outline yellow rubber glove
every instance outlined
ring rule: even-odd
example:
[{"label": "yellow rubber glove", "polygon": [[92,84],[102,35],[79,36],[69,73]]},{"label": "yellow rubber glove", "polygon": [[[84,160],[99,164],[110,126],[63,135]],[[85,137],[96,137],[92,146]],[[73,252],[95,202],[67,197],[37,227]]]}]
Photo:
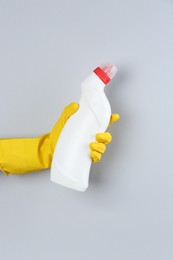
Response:
[{"label": "yellow rubber glove", "polygon": [[[93,142],[89,144],[89,146],[91,150],[91,157],[93,162],[99,162],[101,159],[102,154],[105,152],[106,148],[106,144],[108,144],[110,143],[112,139],[112,135],[108,132],[103,132],[105,133],[100,133],[96,134],[96,142]],[[117,114],[112,114],[110,120],[109,126],[111,125],[115,122],[119,120],[120,116]]]},{"label": "yellow rubber glove", "polygon": [[40,170],[50,168],[53,155],[56,144],[63,128],[65,124],[69,117],[75,113],[78,109],[79,105],[76,103],[72,103],[66,107],[63,111],[59,119],[54,126],[50,133],[45,134],[35,138],[8,138],[0,139],[0,169],[5,175],[12,174],[23,174]]},{"label": "yellow rubber glove", "polygon": [[[62,113],[59,119],[54,126],[50,133],[48,133],[36,138],[6,138],[0,139],[0,170],[4,172],[6,175],[11,174],[23,174],[36,171],[45,169],[50,168],[55,147],[62,130],[69,117],[75,113],[78,109],[79,105],[76,103],[72,103],[66,107]],[[110,133],[101,133],[96,135],[96,142],[90,144],[90,148],[92,149],[91,156],[93,162],[97,162],[101,159],[101,155],[105,150],[105,144],[110,142],[112,138]],[[110,124],[111,124],[119,119],[119,115],[111,115]]]}]

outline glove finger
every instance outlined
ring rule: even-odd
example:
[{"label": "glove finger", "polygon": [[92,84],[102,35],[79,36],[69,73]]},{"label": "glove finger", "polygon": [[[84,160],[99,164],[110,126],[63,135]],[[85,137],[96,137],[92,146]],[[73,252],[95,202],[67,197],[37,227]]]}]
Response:
[{"label": "glove finger", "polygon": [[109,126],[112,125],[112,124],[120,119],[120,115],[118,114],[112,114],[110,118]]},{"label": "glove finger", "polygon": [[101,159],[101,153],[100,153],[96,151],[91,151],[91,157],[93,162],[99,162]]},{"label": "glove finger", "polygon": [[95,142],[93,142],[89,144],[89,146],[92,151],[96,151],[102,154],[104,153],[106,149],[106,145],[103,143]]},{"label": "glove finger", "polygon": [[96,136],[96,138],[97,142],[101,143],[108,144],[110,143],[112,139],[112,135],[108,132],[103,132],[105,133],[98,133]]}]

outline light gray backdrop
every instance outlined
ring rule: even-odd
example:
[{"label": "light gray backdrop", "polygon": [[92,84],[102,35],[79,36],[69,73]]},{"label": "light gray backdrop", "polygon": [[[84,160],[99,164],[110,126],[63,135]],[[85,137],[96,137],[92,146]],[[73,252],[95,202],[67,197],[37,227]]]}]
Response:
[{"label": "light gray backdrop", "polygon": [[50,182],[49,178],[50,170],[23,176],[5,176],[0,173],[0,260],[52,260],[57,259],[68,260],[155,260],[173,260],[173,89],[173,0],[120,0],[104,1],[98,0],[76,1],[48,1],[43,0],[11,1],[0,0],[0,137],[31,137],[38,136],[49,131],[59,116],[64,106],[73,101],[78,101],[80,94],[80,83],[96,66],[105,61],[112,61],[118,67],[118,74],[106,90],[113,112],[120,113],[122,119],[110,128],[113,139],[100,163],[92,166],[89,188],[84,194],[66,189]]}]

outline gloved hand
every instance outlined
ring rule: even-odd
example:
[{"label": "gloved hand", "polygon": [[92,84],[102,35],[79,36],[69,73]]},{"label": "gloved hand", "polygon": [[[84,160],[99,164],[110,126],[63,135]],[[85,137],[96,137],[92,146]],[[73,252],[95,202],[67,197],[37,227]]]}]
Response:
[{"label": "gloved hand", "polygon": [[[89,145],[89,146],[91,150],[91,157],[93,162],[99,162],[101,159],[102,154],[105,152],[106,148],[106,144],[108,144],[110,143],[112,139],[112,135],[108,132],[103,132],[105,133],[100,133],[96,134],[96,142],[91,142]],[[110,119],[109,126],[115,122],[119,120],[120,116],[117,114],[112,114]]]},{"label": "gloved hand", "polygon": [[[50,168],[55,147],[62,130],[69,117],[75,113],[78,109],[79,105],[76,103],[72,103],[66,107],[62,113],[59,119],[56,123],[52,129],[50,133],[48,133],[36,138],[8,138],[0,139],[0,170],[4,172],[6,175],[11,174],[23,174],[36,171],[45,169]],[[91,157],[94,163],[101,159],[101,155],[105,150],[105,144],[109,143],[112,138],[110,133],[100,133],[96,135],[97,142],[90,143],[91,153]],[[111,116],[110,123],[111,124],[119,119],[119,115],[115,114]]]}]

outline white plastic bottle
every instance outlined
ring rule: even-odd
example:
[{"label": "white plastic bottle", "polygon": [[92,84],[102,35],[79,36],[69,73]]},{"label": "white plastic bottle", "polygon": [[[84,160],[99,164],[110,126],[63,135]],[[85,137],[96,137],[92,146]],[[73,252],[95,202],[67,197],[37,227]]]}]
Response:
[{"label": "white plastic bottle", "polygon": [[111,108],[108,100],[104,92],[104,88],[105,86],[115,74],[117,70],[112,64],[104,64],[94,70],[90,76],[82,83],[82,94],[79,103],[79,109],[74,115],[69,118],[63,129],[56,146],[52,162],[51,171],[51,181],[64,186],[70,188],[80,191],[84,191],[88,188],[89,175],[92,159],[91,161],[89,143],[95,141],[95,135],[100,132],[104,132],[107,128],[110,120],[111,112]]}]

